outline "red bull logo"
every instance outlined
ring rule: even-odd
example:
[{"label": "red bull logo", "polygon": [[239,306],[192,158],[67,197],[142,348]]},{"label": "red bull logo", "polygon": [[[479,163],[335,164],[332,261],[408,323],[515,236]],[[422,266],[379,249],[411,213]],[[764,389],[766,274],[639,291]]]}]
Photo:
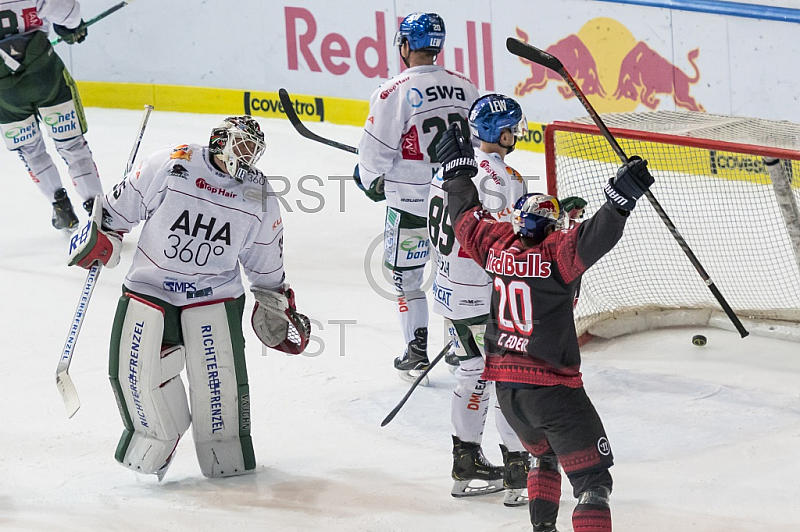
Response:
[{"label": "red bull logo", "polygon": [[650,109],[656,109],[661,101],[655,94],[664,94],[671,95],[677,107],[695,111],[704,111],[703,107],[697,103],[689,93],[691,85],[697,83],[700,78],[699,70],[695,62],[699,54],[699,49],[695,49],[688,53],[688,60],[694,70],[694,75],[691,79],[687,74],[664,58],[643,42],[639,42],[624,58],[620,72],[617,88],[613,96],[617,99],[626,98],[639,101]]},{"label": "red bull logo", "polygon": [[[605,98],[605,92],[599,80],[598,69],[591,52],[577,35],[571,35],[548,47],[545,51],[560,59],[566,69],[578,83],[585,95],[599,95]],[[531,69],[531,75],[524,81],[517,84],[515,91],[516,96],[523,96],[532,91],[544,89],[550,80],[563,82],[558,88],[559,93],[566,99],[572,98],[574,95],[570,88],[565,84],[559,74],[527,59],[519,59]],[[528,43],[528,35],[517,27],[516,31],[519,38]]]},{"label": "red bull logo", "polygon": [[[700,51],[696,48],[687,53],[686,61],[693,72],[691,76],[644,42],[636,39],[627,28],[615,20],[607,18],[597,18],[589,21],[575,34],[568,35],[544,50],[558,58],[599,112],[620,112],[633,111],[640,105],[654,110],[670,97],[677,108],[704,112],[704,108],[690,93],[692,86],[700,81],[700,71],[697,62]],[[520,57],[521,62],[531,70],[529,76],[515,86],[515,95],[523,96],[537,90],[544,90],[549,82],[558,83],[558,93],[566,100],[575,96],[559,74]],[[517,36],[525,42],[529,41],[528,33],[517,27]]]}]

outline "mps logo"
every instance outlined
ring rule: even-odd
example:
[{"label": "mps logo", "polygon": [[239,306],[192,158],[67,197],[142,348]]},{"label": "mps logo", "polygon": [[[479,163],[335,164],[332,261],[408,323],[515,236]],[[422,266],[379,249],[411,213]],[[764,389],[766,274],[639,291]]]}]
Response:
[{"label": "mps logo", "polygon": [[163,281],[162,286],[165,291],[179,293],[194,292],[196,291],[195,282],[186,282],[168,278]]},{"label": "mps logo", "polygon": [[[687,53],[686,61],[694,71],[692,77],[642,41],[637,40],[625,26],[613,19],[602,17],[590,20],[575,34],[569,35],[544,49],[559,59],[598,112],[623,112],[634,111],[640,104],[650,109],[657,109],[663,100],[656,95],[665,95],[672,98],[676,107],[694,111],[705,111],[690,93],[691,87],[700,80],[700,73],[696,63],[699,53],[697,48]],[[558,91],[565,100],[575,96],[559,74],[526,59],[519,58],[530,70],[529,76],[515,87],[515,96],[524,96],[536,90],[543,90],[550,81],[559,83]],[[529,42],[529,35],[518,27],[516,34],[524,42]]]}]

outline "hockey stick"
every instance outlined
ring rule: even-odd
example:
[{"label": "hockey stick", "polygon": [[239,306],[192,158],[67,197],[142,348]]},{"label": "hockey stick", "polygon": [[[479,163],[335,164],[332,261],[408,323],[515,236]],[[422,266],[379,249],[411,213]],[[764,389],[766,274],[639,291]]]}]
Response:
[{"label": "hockey stick", "polygon": [[[623,150],[577,84],[558,58],[527,43],[514,38],[509,37],[506,42],[507,48],[510,53],[543,66],[558,73],[567,84],[581,103],[623,164],[630,161]],[[742,338],[746,337],[749,333],[745,328],[701,264],[687,243],[651,191],[647,190],[644,194],[681,248],[740,334]]]},{"label": "hockey stick", "polygon": [[320,136],[310,131],[301,121],[295,110],[290,96],[286,90],[282,88],[279,91],[279,98],[285,113],[291,124],[300,135],[311,140],[345,151],[358,155],[358,148],[329,139]]},{"label": "hockey stick", "polygon": [[[124,0],[109,8],[93,18],[83,24],[84,27],[87,27],[97,22],[110,15],[129,4],[135,0]],[[59,37],[51,41],[51,45],[55,46],[58,43],[63,41],[63,37]]]},{"label": "hockey stick", "polygon": [[415,389],[424,379],[431,370],[446,354],[452,345],[452,340],[447,343],[437,356],[433,359],[427,368],[419,375],[405,395],[398,404],[386,417],[381,423],[382,428],[392,421],[397,414],[407,401]]},{"label": "hockey stick", "polygon": [[[95,262],[89,270],[62,352],[56,371],[56,384],[66,408],[68,418],[73,417],[80,407],[80,400],[73,382],[68,373],[75,347],[90,300],[102,267],[101,262]],[[145,114],[139,126],[139,132],[126,166],[126,175],[131,171],[149,116],[153,109],[152,105],[145,105]]]}]

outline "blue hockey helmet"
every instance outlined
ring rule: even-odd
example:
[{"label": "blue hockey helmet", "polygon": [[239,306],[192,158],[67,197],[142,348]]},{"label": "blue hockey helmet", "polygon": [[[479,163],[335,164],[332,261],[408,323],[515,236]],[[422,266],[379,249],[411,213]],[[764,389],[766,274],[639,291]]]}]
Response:
[{"label": "blue hockey helmet", "polygon": [[529,193],[520,197],[515,204],[512,216],[512,222],[514,233],[520,236],[539,240],[547,235],[546,229],[550,226],[555,226],[562,214],[561,208],[557,197],[538,193]]},{"label": "blue hockey helmet", "polygon": [[442,18],[437,13],[428,13],[416,12],[406,16],[400,24],[399,29],[395,36],[394,45],[399,48],[403,43],[407,41],[411,51],[424,50],[439,54],[443,46],[445,38],[445,26]]},{"label": "blue hockey helmet", "polygon": [[469,124],[472,135],[485,142],[498,143],[503,129],[509,129],[515,138],[523,138],[527,133],[527,120],[520,105],[512,98],[499,94],[489,94],[481,97],[474,102],[469,113]]}]

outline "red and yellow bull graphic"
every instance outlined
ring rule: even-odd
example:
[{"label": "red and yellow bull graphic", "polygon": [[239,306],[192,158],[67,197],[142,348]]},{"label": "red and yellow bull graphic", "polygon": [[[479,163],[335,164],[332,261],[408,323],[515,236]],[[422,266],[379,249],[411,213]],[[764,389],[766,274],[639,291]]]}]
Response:
[{"label": "red and yellow bull graphic", "polygon": [[[559,59],[598,112],[628,112],[636,110],[640,105],[651,110],[659,108],[663,102],[671,100],[677,109],[704,111],[704,107],[691,94],[691,87],[700,81],[700,71],[697,62],[700,52],[699,47],[686,52],[686,59],[692,69],[691,76],[643,41],[637,39],[624,25],[613,19],[602,17],[590,20],[575,34],[569,35],[544,49]],[[575,96],[559,74],[521,57],[521,62],[530,69],[529,76],[515,86],[515,96],[524,96],[534,91],[545,89],[550,82],[557,83],[559,94],[567,100]],[[529,43],[529,35],[522,29],[516,28],[517,37]]]}]

